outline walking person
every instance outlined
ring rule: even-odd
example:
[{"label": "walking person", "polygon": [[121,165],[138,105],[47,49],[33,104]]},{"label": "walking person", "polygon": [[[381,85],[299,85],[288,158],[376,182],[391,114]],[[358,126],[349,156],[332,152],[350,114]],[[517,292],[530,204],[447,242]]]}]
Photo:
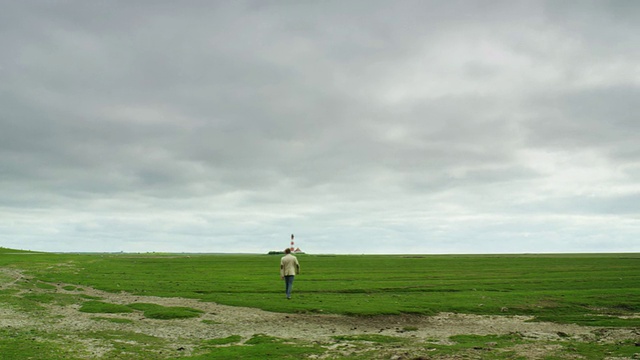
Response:
[{"label": "walking person", "polygon": [[285,256],[281,257],[280,272],[281,277],[285,282],[285,286],[287,300],[291,298],[292,287],[295,275],[300,274],[300,266],[298,261],[296,257],[290,254],[292,249],[289,248],[285,249]]}]

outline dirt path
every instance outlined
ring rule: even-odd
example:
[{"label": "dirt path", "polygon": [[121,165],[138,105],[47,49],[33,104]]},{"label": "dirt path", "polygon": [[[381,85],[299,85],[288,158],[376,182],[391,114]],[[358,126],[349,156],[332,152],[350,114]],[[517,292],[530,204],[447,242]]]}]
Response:
[{"label": "dirt path", "polygon": [[[15,310],[0,303],[0,327],[36,328],[48,331],[62,331],[66,333],[84,333],[107,330],[135,332],[164,339],[190,353],[198,340],[240,335],[246,340],[256,334],[263,334],[279,338],[298,339],[314,342],[330,342],[333,335],[349,335],[376,334],[423,339],[446,344],[451,336],[464,334],[487,335],[491,334],[498,335],[516,333],[527,339],[556,340],[571,338],[582,341],[592,341],[596,339],[608,341],[638,337],[639,333],[631,329],[607,329],[565,324],[526,322],[531,318],[524,316],[484,316],[463,314],[443,313],[436,316],[422,316],[410,315],[361,317],[314,314],[285,314],[269,312],[258,309],[228,306],[184,298],[168,298],[134,295],[126,293],[111,293],[85,287],[81,290],[64,290],[65,284],[53,284],[56,289],[40,291],[70,294],[82,294],[101,298],[105,302],[117,304],[152,303],[167,306],[183,306],[201,310],[205,313],[198,318],[175,320],[156,320],[143,317],[140,313],[122,314],[90,314],[79,311],[80,304],[65,306],[48,305],[49,316],[45,318]],[[33,281],[16,270],[0,269],[0,289],[17,288],[19,283]],[[131,319],[131,323],[118,323],[94,320],[97,315],[103,318]],[[99,355],[101,351],[96,347],[94,354]]]}]

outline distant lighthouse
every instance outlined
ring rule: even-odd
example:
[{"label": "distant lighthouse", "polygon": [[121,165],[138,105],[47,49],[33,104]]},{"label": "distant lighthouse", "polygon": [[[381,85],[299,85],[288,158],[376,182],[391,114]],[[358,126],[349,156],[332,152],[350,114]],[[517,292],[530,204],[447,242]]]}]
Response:
[{"label": "distant lighthouse", "polygon": [[294,240],[294,234],[291,234],[291,238],[290,249],[293,253],[295,251]]}]

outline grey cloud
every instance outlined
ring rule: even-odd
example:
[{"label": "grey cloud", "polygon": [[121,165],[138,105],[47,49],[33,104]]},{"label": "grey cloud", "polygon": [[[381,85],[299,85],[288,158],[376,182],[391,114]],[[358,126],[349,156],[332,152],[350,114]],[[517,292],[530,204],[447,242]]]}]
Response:
[{"label": "grey cloud", "polygon": [[607,147],[622,142],[627,146],[636,147],[630,140],[640,131],[640,126],[637,121],[635,111],[637,100],[640,96],[640,92],[638,86],[616,86],[610,87],[584,90],[562,94],[555,93],[540,99],[531,106],[537,115],[529,122],[529,140],[536,145],[543,145],[568,148],[576,146],[600,146]]},{"label": "grey cloud", "polygon": [[[270,250],[295,228],[317,242],[307,246],[315,252],[398,252],[497,251],[513,237],[522,241],[508,246],[509,251],[600,249],[598,235],[608,230],[580,221],[586,230],[577,231],[573,216],[616,217],[619,245],[637,229],[620,225],[635,218],[638,149],[633,136],[638,131],[633,112],[637,89],[638,51],[630,47],[637,27],[637,6],[630,2],[570,2],[496,1],[475,4],[467,1],[333,2],[67,2],[59,3],[7,2],[0,20],[0,169],[0,227],[10,236],[43,249],[73,249],[81,238],[92,238],[84,246],[103,249],[102,238],[124,249],[180,249],[177,243],[204,251],[249,249]],[[592,229],[593,245],[582,247],[573,243]],[[607,172],[590,182],[579,175]],[[563,161],[576,161],[563,168]]]}]

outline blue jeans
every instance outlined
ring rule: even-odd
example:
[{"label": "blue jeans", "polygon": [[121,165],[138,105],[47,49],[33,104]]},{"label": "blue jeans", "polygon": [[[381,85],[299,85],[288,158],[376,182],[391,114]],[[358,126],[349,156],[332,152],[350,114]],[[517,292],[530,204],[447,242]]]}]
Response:
[{"label": "blue jeans", "polygon": [[294,279],[294,275],[284,276],[285,283],[285,287],[286,293],[287,298],[290,298]]}]

